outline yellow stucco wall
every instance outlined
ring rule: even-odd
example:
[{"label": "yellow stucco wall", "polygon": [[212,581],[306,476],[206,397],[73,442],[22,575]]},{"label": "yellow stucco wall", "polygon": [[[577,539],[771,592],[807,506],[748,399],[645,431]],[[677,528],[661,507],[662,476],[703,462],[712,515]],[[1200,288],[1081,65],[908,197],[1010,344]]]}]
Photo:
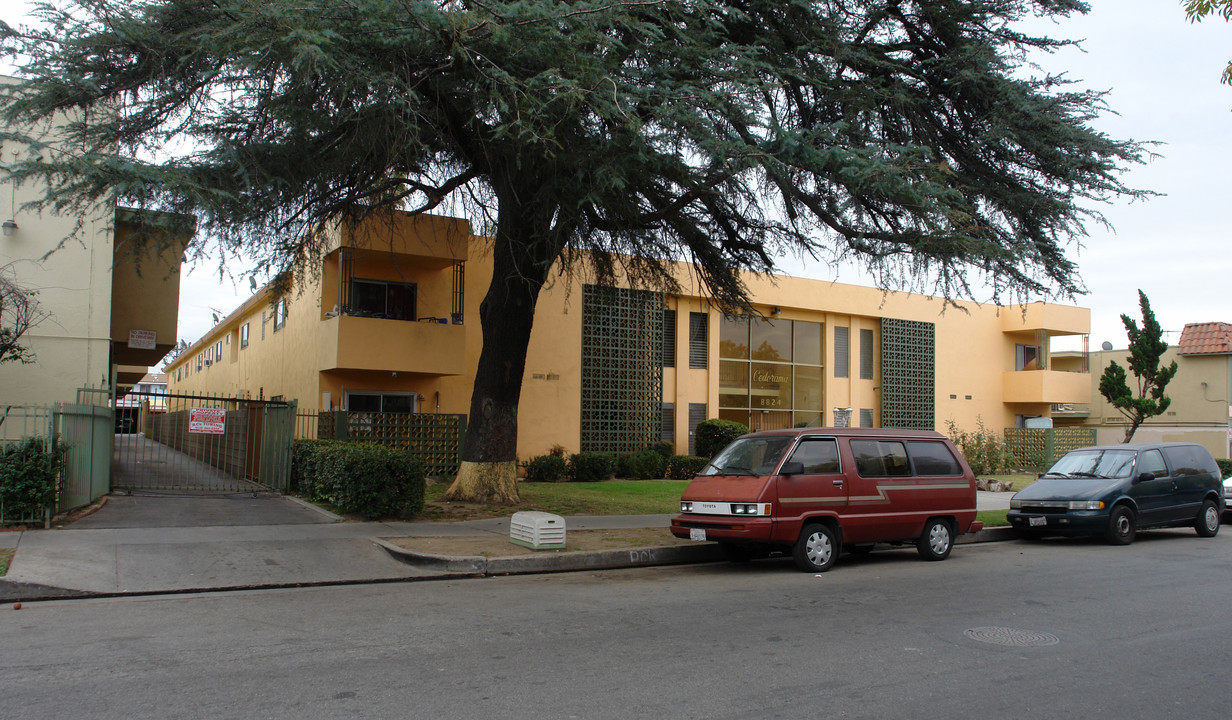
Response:
[{"label": "yellow stucco wall", "polygon": [[[360,390],[415,393],[419,412],[467,413],[481,346],[479,308],[491,279],[490,244],[485,238],[470,237],[465,244],[464,312],[461,325],[333,316],[338,300],[339,255],[328,255],[319,271],[290,300],[287,327],[274,334],[267,318],[265,340],[260,339],[260,316],[273,314],[266,299],[254,298],[190,350],[186,363],[219,337],[233,336],[227,361],[177,381],[176,365],[171,368],[171,388],[257,393],[298,398],[301,408],[322,408],[326,392],[330,408],[342,408],[346,392]],[[859,378],[859,330],[870,329],[878,337],[882,316],[935,324],[935,416],[939,430],[952,420],[960,429],[973,429],[978,422],[997,430],[1014,425],[1015,415],[1049,414],[1049,402],[1087,402],[1090,376],[1048,370],[1033,379],[1012,379],[1028,385],[1022,396],[1039,402],[1005,403],[1006,375],[1015,372],[1015,345],[1035,343],[1038,329],[1054,335],[1084,332],[1090,315],[1084,308],[1020,307],[946,303],[937,298],[791,277],[748,277],[748,284],[757,309],[769,316],[824,324],[824,410],[829,423],[832,407],[853,407],[857,424],[859,408],[870,408],[879,416],[879,357],[872,380]],[[578,451],[581,420],[581,324],[584,272],[570,278],[554,274],[541,293],[527,355],[519,415],[519,455],[525,459],[560,445],[570,452]],[[674,428],[678,452],[688,447],[688,404],[705,403],[708,417],[718,417],[720,313],[706,300],[683,265],[676,270],[684,292],[666,298],[667,307],[676,310],[676,365],[663,371],[663,402],[675,405]],[[416,283],[419,317],[449,317],[452,309],[453,267],[465,221],[433,218],[427,226],[405,225],[403,232],[423,231],[418,240],[387,241],[383,248],[354,254],[354,277]],[[695,311],[709,315],[708,368],[688,367],[689,315]],[[836,326],[851,328],[850,377],[834,377],[831,332]],[[251,322],[252,345],[237,351],[239,323]],[[448,245],[436,254],[416,245],[425,238]],[[1060,383],[1065,397],[1051,400],[1049,388]]]}]

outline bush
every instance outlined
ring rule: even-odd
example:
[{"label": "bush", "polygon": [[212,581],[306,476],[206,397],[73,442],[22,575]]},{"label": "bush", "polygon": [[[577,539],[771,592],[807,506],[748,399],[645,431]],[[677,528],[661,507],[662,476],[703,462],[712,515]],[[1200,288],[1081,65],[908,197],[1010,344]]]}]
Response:
[{"label": "bush", "polygon": [[664,477],[667,459],[655,450],[648,449],[639,452],[624,454],[617,457],[616,473],[618,477],[629,479],[656,479]]},{"label": "bush", "polygon": [[651,450],[661,455],[665,462],[674,455],[674,444],[666,440],[653,443],[646,448],[647,450]]},{"label": "bush", "polygon": [[549,454],[534,457],[526,465],[526,480],[533,482],[559,482],[565,477],[568,467],[566,460],[561,455]]},{"label": "bush", "polygon": [[44,437],[27,437],[17,444],[5,448],[0,454],[0,508],[5,519],[14,520],[39,517],[44,509],[54,504],[60,470],[67,447],[57,441],[49,453]]},{"label": "bush", "polygon": [[614,455],[610,453],[590,452],[584,452],[571,455],[568,464],[568,474],[573,480],[581,482],[591,482],[602,481],[614,476],[616,468],[616,463]]},{"label": "bush", "polygon": [[343,441],[317,440],[294,440],[292,446],[290,477],[290,487],[294,491],[312,495],[310,484],[316,476],[317,453],[323,446]]},{"label": "bush", "polygon": [[709,458],[696,456],[675,455],[669,459],[665,473],[666,479],[679,480],[690,480],[709,462]]},{"label": "bush", "polygon": [[359,514],[368,519],[393,518],[409,518],[420,512],[424,503],[425,475],[423,465],[411,455],[378,445],[333,441],[317,442],[313,450],[301,450],[301,465],[303,489],[311,500],[328,503],[346,514]]},{"label": "bush", "polygon": [[1004,438],[987,428],[981,419],[977,418],[977,428],[975,432],[969,433],[958,430],[956,423],[952,420],[947,421],[947,433],[967,461],[975,475],[1003,472],[1009,471],[1017,465],[1017,461]]},{"label": "bush", "polygon": [[741,423],[718,419],[708,419],[698,424],[695,437],[695,449],[698,456],[711,458],[737,438],[749,432],[749,428]]},{"label": "bush", "polygon": [[1232,475],[1232,459],[1217,459],[1216,461],[1219,467],[1222,477],[1226,478]]}]

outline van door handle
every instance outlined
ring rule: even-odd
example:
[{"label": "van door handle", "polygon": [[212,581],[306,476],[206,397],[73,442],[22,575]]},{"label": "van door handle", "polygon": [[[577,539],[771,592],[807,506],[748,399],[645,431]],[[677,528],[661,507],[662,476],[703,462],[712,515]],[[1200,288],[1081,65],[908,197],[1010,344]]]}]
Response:
[{"label": "van door handle", "polygon": [[839,479],[832,480],[832,484],[837,487],[841,487],[843,484],[843,480]]}]

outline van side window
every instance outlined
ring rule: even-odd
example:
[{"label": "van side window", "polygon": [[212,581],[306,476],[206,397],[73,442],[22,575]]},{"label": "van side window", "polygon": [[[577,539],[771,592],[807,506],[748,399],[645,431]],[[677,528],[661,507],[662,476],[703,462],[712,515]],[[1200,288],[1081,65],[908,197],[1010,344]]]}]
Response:
[{"label": "van side window", "polygon": [[1163,447],[1163,452],[1172,467],[1173,475],[1178,476],[1209,474],[1214,470],[1218,473],[1214,463],[1205,449],[1200,446],[1184,445],[1178,446]]},{"label": "van side window", "polygon": [[849,444],[856,461],[856,468],[859,475],[865,477],[890,477],[911,476],[911,471],[906,451],[901,441],[860,440],[852,439]]},{"label": "van side window", "polygon": [[840,465],[837,444],[834,439],[817,439],[803,438],[791,456],[790,461],[801,462],[804,474],[831,474],[840,472]]},{"label": "van side window", "polygon": [[1141,452],[1138,458],[1138,465],[1135,471],[1139,475],[1146,472],[1151,472],[1158,478],[1163,477],[1167,477],[1168,473],[1161,453],[1157,450],[1152,449]]},{"label": "van side window", "polygon": [[916,474],[922,476],[957,476],[962,474],[961,466],[947,446],[943,442],[923,441],[908,441],[907,446]]}]

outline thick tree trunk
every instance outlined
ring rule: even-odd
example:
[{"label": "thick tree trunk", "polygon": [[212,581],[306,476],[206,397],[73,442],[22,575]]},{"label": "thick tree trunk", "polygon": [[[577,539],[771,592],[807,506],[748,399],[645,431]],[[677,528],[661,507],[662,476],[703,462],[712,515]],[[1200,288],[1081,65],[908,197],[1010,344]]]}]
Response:
[{"label": "thick tree trunk", "polygon": [[513,503],[518,499],[516,469],[518,426],[517,416],[527,350],[538,296],[550,269],[560,252],[560,246],[551,240],[550,222],[536,223],[512,200],[508,202],[503,195],[500,202],[500,219],[493,255],[493,278],[480,310],[483,343],[476,373],[466,436],[458,475],[446,494],[446,499],[479,502]]}]

